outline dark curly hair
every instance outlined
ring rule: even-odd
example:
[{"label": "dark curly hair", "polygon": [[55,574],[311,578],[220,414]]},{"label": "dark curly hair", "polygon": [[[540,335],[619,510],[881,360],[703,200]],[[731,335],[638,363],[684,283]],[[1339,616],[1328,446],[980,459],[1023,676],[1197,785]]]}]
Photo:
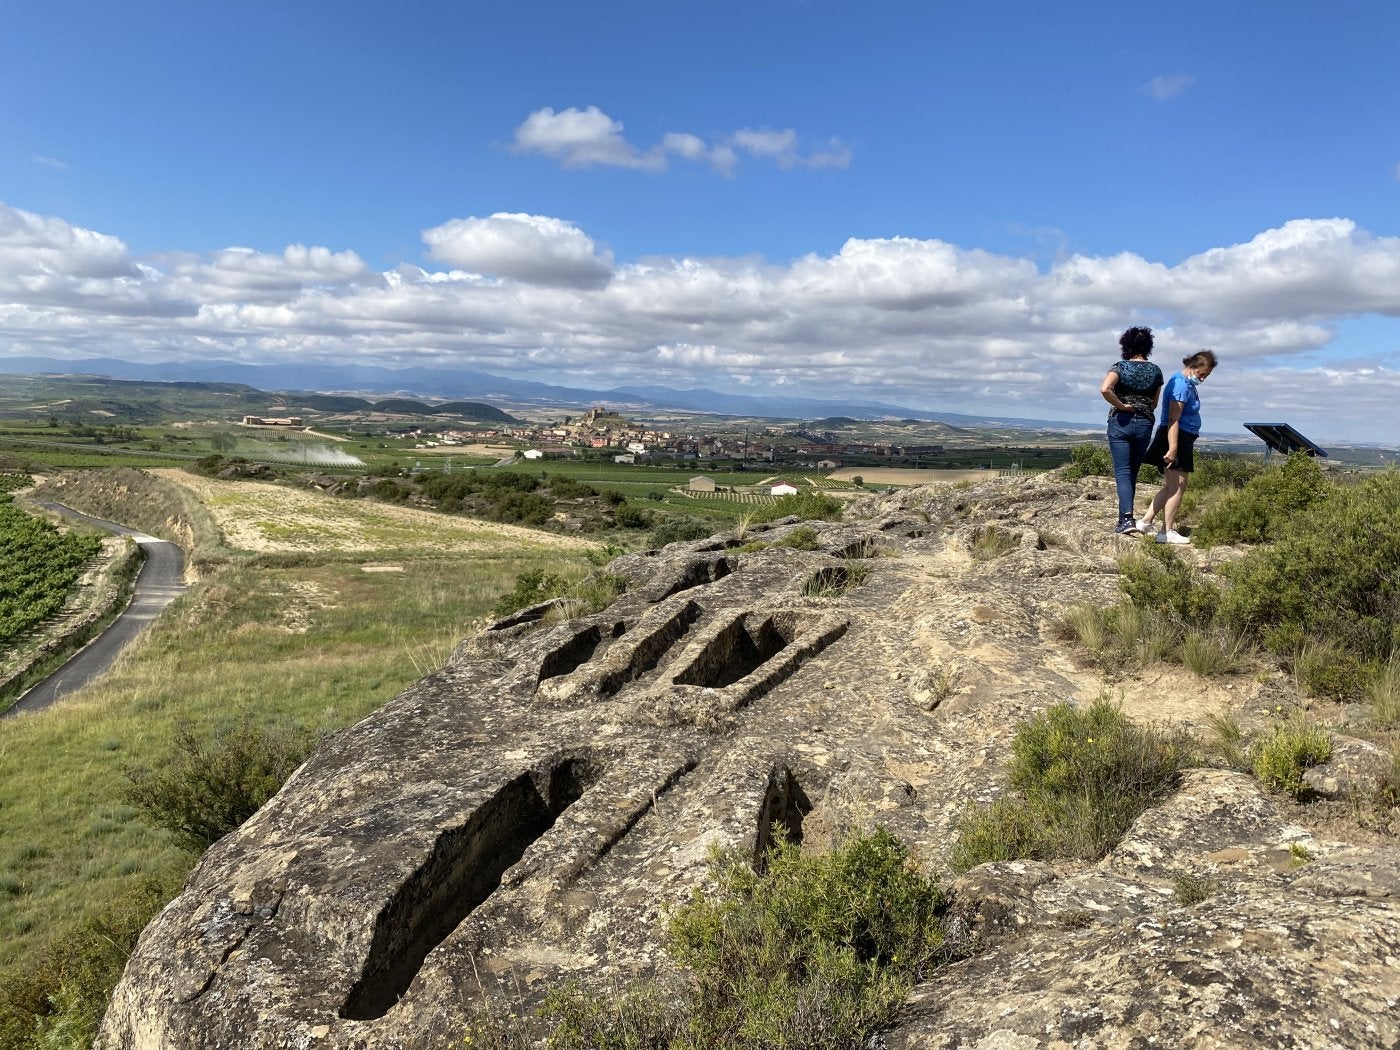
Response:
[{"label": "dark curly hair", "polygon": [[1124,331],[1119,340],[1122,359],[1128,359],[1140,356],[1144,358],[1150,357],[1153,349],[1153,337],[1151,329],[1146,327],[1131,327]]}]

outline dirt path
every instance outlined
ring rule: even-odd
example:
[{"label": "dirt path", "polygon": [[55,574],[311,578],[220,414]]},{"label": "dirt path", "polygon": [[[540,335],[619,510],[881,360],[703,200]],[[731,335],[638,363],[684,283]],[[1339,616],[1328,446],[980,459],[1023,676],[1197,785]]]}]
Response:
[{"label": "dirt path", "polygon": [[952,484],[963,481],[981,482],[997,476],[996,471],[974,469],[969,470],[867,467],[850,467],[834,471],[830,476],[833,480],[848,481],[857,476],[861,477],[866,485],[875,484],[921,485],[930,484]]},{"label": "dirt path", "polygon": [[488,522],[395,505],[334,497],[315,492],[261,482],[227,481],[200,477],[178,469],[156,469],[151,473],[189,489],[212,514],[227,544],[234,549],[257,552],[333,551],[359,553],[409,549],[452,552],[507,550],[512,547],[580,551],[596,548],[598,542],[506,524]]}]

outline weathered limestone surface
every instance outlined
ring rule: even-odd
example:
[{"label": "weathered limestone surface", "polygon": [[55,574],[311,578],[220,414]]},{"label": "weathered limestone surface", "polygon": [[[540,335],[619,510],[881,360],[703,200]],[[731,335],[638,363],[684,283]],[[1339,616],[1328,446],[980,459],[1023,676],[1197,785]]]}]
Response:
[{"label": "weathered limestone surface", "polygon": [[[1111,486],[1047,477],[866,499],[844,524],[817,524],[819,550],[736,550],[744,542],[779,539],[796,523],[624,557],[610,568],[631,580],[629,593],[603,613],[569,620],[547,604],[498,623],[463,644],[451,661],[360,724],[329,739],[262,812],[207,853],[180,896],[147,929],[115,995],[98,1044],[102,1048],[418,1048],[459,1043],[468,1003],[483,993],[528,1003],[569,977],[606,984],[658,965],[662,913],[700,882],[713,844],[760,849],[775,821],[814,846],[851,827],[886,824],[932,869],[945,859],[959,812],[1004,790],[1004,764],[1017,722],[1058,700],[1094,697],[1103,683],[1056,640],[1055,619],[1070,602],[1117,600],[1115,559],[1135,541],[1110,536]],[[1081,869],[1026,863],[975,868],[954,885],[953,937],[970,955],[919,989],[890,1048],[1188,1047],[1348,1047],[1400,1045],[1400,850],[1331,841],[1287,820],[1248,776],[1200,769],[1100,864]],[[1191,683],[1168,680],[1122,699],[1135,716],[1201,720],[1211,709]],[[804,597],[801,586],[814,572],[836,582],[857,563],[871,567],[865,581],[839,597]],[[1182,874],[1216,879],[1218,892],[1190,908],[1175,904],[1172,887]],[[989,524],[1015,540],[1009,554],[977,562],[971,544]],[[1226,697],[1256,707],[1260,683],[1248,681]],[[1230,552],[1188,554],[1207,570]]]}]

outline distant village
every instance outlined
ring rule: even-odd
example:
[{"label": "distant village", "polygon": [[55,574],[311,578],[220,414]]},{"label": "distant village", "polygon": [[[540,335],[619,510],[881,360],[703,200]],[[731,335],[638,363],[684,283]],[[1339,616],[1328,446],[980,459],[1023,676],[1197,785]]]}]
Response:
[{"label": "distant village", "polygon": [[803,465],[819,469],[837,469],[848,459],[931,456],[943,452],[943,445],[897,445],[887,442],[839,443],[833,433],[766,427],[757,434],[707,434],[666,429],[655,429],[631,422],[617,412],[596,406],[577,418],[567,417],[556,425],[526,425],[461,429],[407,427],[390,430],[396,436],[417,438],[423,448],[495,441],[523,446],[522,458],[533,459],[578,455],[588,449],[604,454],[611,449],[613,461],[622,465],[666,459],[683,461],[726,460],[761,462],[808,460]]}]

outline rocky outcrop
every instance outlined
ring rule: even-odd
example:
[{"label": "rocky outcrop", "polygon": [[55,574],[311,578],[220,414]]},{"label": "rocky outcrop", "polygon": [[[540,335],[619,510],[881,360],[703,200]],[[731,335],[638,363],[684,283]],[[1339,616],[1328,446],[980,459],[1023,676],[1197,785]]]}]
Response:
[{"label": "rocky outcrop", "polygon": [[[147,929],[114,996],[98,1045],[105,1048],[414,1048],[457,1044],[470,1003],[483,996],[527,1004],[571,977],[602,986],[658,966],[662,912],[700,884],[713,845],[762,850],[773,825],[816,847],[848,828],[885,824],[931,869],[947,857],[959,813],[1002,792],[1008,743],[1020,720],[1054,702],[1096,695],[1102,680],[1057,639],[1056,621],[1068,603],[1117,599],[1116,560],[1134,541],[1111,536],[1111,487],[1098,479],[1072,484],[1053,475],[955,490],[918,490],[862,502],[846,524],[817,524],[817,550],[753,545],[780,540],[797,522],[620,558],[609,569],[629,579],[629,593],[603,612],[570,620],[556,602],[523,611],[466,640],[448,664],[357,725],[329,739],[263,810],[206,854],[181,895]],[[1395,850],[1350,848],[1289,822],[1248,776],[1199,769],[1166,804],[1143,816],[1112,855],[1091,868],[1024,863],[977,868],[956,882],[949,926],[965,957],[917,991],[890,1047],[1395,1046],[1394,1004],[1400,993]],[[1188,716],[1193,708],[1162,702],[1160,682],[1145,695],[1123,694],[1129,711]],[[1183,884],[1208,889],[1195,904],[1178,903]],[[1247,707],[1259,683],[1239,682],[1235,700]],[[1222,556],[1190,552],[1205,571]],[[1003,542],[978,544],[990,527]]]}]

